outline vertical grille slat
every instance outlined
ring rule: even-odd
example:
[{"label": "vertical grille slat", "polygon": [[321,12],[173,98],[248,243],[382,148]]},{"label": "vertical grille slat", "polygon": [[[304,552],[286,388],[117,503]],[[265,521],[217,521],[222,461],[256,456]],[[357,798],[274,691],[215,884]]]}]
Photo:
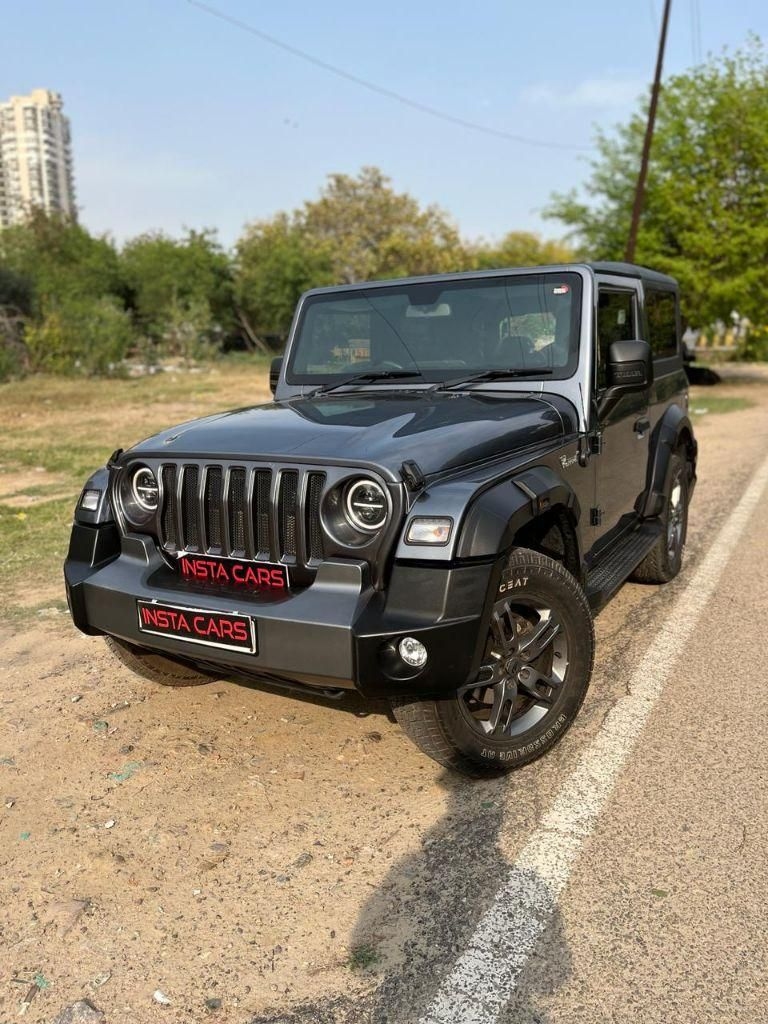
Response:
[{"label": "vertical grille slat", "polygon": [[257,553],[257,557],[268,559],[271,557],[269,524],[270,512],[271,470],[257,470],[256,475],[256,481],[254,487],[254,502],[253,506],[254,530]]},{"label": "vertical grille slat", "polygon": [[281,556],[295,558],[297,550],[297,508],[298,486],[298,472],[289,470],[281,474],[278,503],[279,543]]},{"label": "vertical grille slat", "polygon": [[199,523],[199,505],[198,500],[199,470],[197,466],[186,466],[183,471],[182,498],[183,545],[186,550],[200,550],[201,542]]},{"label": "vertical grille slat", "polygon": [[162,515],[163,545],[170,549],[178,549],[180,540],[177,534],[177,507],[176,486],[177,470],[175,465],[165,465],[162,469],[162,477],[164,500]]},{"label": "vertical grille slat", "polygon": [[323,536],[320,521],[320,504],[326,475],[319,473],[309,473],[306,509],[306,540],[308,556],[313,560],[320,560],[324,557]]},{"label": "vertical grille slat", "polygon": [[293,566],[299,581],[312,579],[305,570],[313,569],[326,555],[321,519],[321,505],[327,482],[327,473],[307,469],[206,463],[202,460],[196,463],[163,464],[160,468],[163,496],[160,518],[160,543],[169,553],[184,550],[261,561],[284,561]]},{"label": "vertical grille slat", "polygon": [[217,466],[212,466],[207,468],[205,488],[205,509],[206,531],[209,549],[222,549],[222,468]]},{"label": "vertical grille slat", "polygon": [[231,553],[245,554],[246,546],[246,513],[245,508],[246,486],[246,474],[244,468],[234,468],[230,471],[228,500],[229,534]]}]

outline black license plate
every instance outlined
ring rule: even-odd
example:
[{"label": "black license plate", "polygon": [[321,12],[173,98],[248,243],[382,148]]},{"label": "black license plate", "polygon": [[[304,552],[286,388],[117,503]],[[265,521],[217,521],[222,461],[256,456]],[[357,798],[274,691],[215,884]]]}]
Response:
[{"label": "black license plate", "polygon": [[183,580],[192,583],[209,584],[249,591],[287,592],[289,585],[288,571],[286,566],[278,563],[256,562],[184,552],[178,555],[177,562],[178,570]]},{"label": "black license plate", "polygon": [[150,634],[171,637],[189,642],[213,647],[238,650],[252,654],[257,652],[255,621],[249,616],[236,613],[214,611],[141,600],[137,600],[139,631]]}]

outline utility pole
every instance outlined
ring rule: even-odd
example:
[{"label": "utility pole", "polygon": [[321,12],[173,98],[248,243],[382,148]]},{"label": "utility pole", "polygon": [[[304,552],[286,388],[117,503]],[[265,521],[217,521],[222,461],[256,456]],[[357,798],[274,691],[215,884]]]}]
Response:
[{"label": "utility pole", "polygon": [[642,211],[650,152],[657,109],[669,17],[672,0],[665,0],[655,71],[639,173],[635,193],[630,230],[626,250],[626,261],[632,263],[634,259],[640,218]]}]

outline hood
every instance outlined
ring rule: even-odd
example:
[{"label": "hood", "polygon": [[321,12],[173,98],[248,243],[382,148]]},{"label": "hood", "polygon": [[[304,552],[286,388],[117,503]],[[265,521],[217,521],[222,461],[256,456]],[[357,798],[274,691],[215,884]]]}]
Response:
[{"label": "hood", "polygon": [[176,459],[184,457],[235,459],[262,458],[269,461],[321,461],[378,465],[396,475],[403,461],[414,460],[425,475],[448,471],[519,449],[555,440],[576,429],[575,412],[565,399],[555,396],[468,392],[426,394],[422,391],[381,393],[344,393],[265,404],[197,419],[160,433],[136,445],[130,452]]}]

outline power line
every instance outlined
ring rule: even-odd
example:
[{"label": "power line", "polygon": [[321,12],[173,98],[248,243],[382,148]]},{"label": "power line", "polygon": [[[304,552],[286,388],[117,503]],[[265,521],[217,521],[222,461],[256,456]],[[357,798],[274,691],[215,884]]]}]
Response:
[{"label": "power line", "polygon": [[393,90],[358,76],[289,44],[249,24],[199,0],[187,0],[187,3],[258,38],[267,43],[328,72],[373,92],[440,120],[491,136],[522,144],[560,150],[589,151],[593,147],[530,138],[480,124],[451,114],[410,98]]}]

